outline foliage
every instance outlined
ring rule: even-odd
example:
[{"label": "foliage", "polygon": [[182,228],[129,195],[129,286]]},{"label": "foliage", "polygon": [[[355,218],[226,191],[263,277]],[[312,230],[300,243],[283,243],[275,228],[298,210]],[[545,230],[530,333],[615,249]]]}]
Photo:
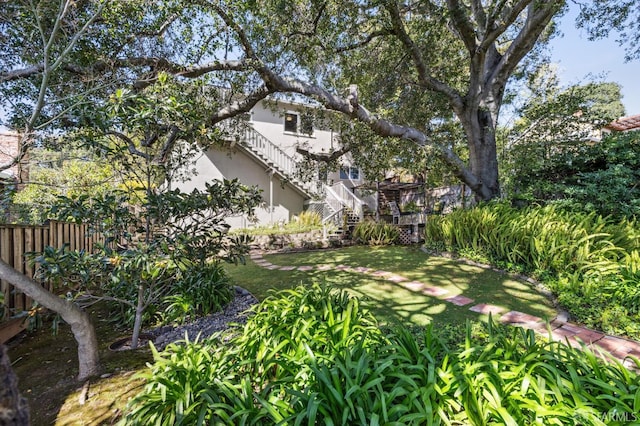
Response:
[{"label": "foliage", "polygon": [[575,210],[586,212],[592,211],[604,216],[609,215],[615,218],[625,218],[640,217],[640,188],[637,184],[640,178],[640,137],[635,132],[610,134],[597,143],[571,142],[553,144],[542,162],[532,159],[533,151],[542,148],[534,146],[518,151],[515,155],[522,155],[514,165],[514,184],[519,190],[513,196],[534,202],[547,203],[558,202]]},{"label": "foliage", "polygon": [[398,227],[387,223],[368,220],[357,223],[352,234],[352,239],[357,242],[362,244],[366,244],[374,246],[395,244],[399,241],[400,234]]},{"label": "foliage", "polygon": [[321,230],[323,226],[321,217],[318,213],[306,211],[302,211],[298,216],[294,216],[291,221],[284,223],[276,223],[269,225],[265,225],[249,228],[235,229],[230,232],[235,235],[257,236],[258,235],[277,235],[303,233],[317,230]]},{"label": "foliage", "polygon": [[97,159],[85,150],[69,150],[55,151],[47,149],[35,149],[30,152],[29,165],[29,180],[24,188],[14,194],[8,208],[19,208],[21,213],[19,217],[20,222],[39,224],[48,219],[47,214],[49,210],[56,202],[58,196],[76,197],[82,194],[102,195],[117,188],[117,181],[113,164]]},{"label": "foliage", "polygon": [[293,221],[303,227],[318,228],[322,226],[322,218],[320,214],[316,212],[308,211],[302,211],[298,216],[294,217]]},{"label": "foliage", "polygon": [[[562,1],[538,2],[490,1],[469,6],[462,2],[418,4],[339,1],[327,5],[308,0],[284,4],[278,0],[260,1],[224,1],[219,3],[110,1],[87,4],[64,3],[78,20],[95,15],[80,38],[71,41],[66,34],[74,34],[65,18],[57,28],[50,20],[37,20],[38,12],[57,16],[54,5],[21,1],[11,6],[2,38],[15,58],[3,59],[2,76],[14,124],[24,122],[29,107],[19,100],[42,98],[46,106],[41,123],[50,127],[102,127],[103,114],[93,112],[96,106],[107,105],[109,96],[149,95],[143,90],[162,83],[168,73],[179,77],[178,92],[155,105],[161,117],[164,106],[188,106],[177,110],[176,122],[197,118],[197,126],[176,126],[187,135],[197,130],[214,135],[214,124],[249,111],[259,101],[271,98],[306,98],[345,115],[344,128],[355,128],[351,135],[344,133],[343,145],[359,161],[369,161],[374,175],[382,176],[385,162],[419,173],[425,169],[440,171],[443,162],[450,171],[444,179],[430,178],[441,183],[455,177],[463,179],[483,200],[499,196],[495,138],[495,131],[509,78],[526,74],[529,63],[541,60],[540,49],[555,30],[552,20],[565,9]],[[179,88],[188,89],[194,81],[196,88],[225,87],[224,94],[208,91],[205,102],[183,102]],[[64,63],[59,61],[47,71],[42,92],[33,93],[42,68],[62,52],[67,53]],[[39,34],[21,50],[20,37],[24,34]],[[133,114],[127,123],[145,119],[145,114]],[[117,115],[129,114],[126,101]],[[51,36],[50,46],[39,42]],[[203,98],[195,90],[192,98]],[[159,128],[168,123],[158,120]],[[102,58],[119,58],[109,62]]]},{"label": "foliage", "polygon": [[531,83],[531,89],[534,95],[522,109],[521,116],[502,138],[505,142],[503,164],[504,188],[515,201],[546,203],[560,201],[583,210],[619,217],[631,217],[638,214],[639,187],[635,184],[639,179],[638,138],[633,132],[610,134],[599,140],[599,132],[603,126],[622,115],[624,110],[620,102],[620,89],[616,83],[595,83],[563,89],[559,89],[553,73],[546,73]]},{"label": "foliage", "polygon": [[233,294],[228,278],[221,264],[215,263],[205,265],[187,269],[179,274],[172,286],[170,293],[162,299],[163,323],[175,322],[182,323],[220,311],[231,301]]},{"label": "foliage", "polygon": [[618,43],[626,47],[626,60],[631,61],[640,57],[640,44],[637,40],[640,33],[640,11],[635,0],[619,0],[614,2],[600,1],[585,4],[581,4],[579,17],[576,20],[579,27],[586,28],[589,34],[591,40],[600,39],[606,37],[612,32],[618,33]]},{"label": "foliage", "polygon": [[66,285],[83,303],[93,299],[105,299],[114,304],[112,319],[120,325],[133,326],[135,335],[142,325],[161,321],[180,322],[197,315],[204,315],[219,310],[230,300],[232,293],[225,275],[218,262],[243,262],[248,248],[245,236],[227,236],[228,226],[224,221],[229,214],[250,213],[261,199],[257,190],[246,187],[235,180],[207,184],[205,190],[186,193],[175,190],[159,194],[149,191],[146,203],[138,213],[126,204],[127,193],[115,193],[93,198],[85,194],[75,198],[61,197],[53,212],[62,219],[79,223],[89,223],[91,232],[99,232],[107,238],[94,254],[47,247],[43,253],[33,255],[33,260],[39,264],[38,272],[42,278],[59,285]]},{"label": "foliage", "polygon": [[314,286],[272,296],[257,308],[255,316],[226,343],[218,338],[171,345],[162,353],[153,352],[155,361],[144,375],[147,382],[142,392],[132,400],[124,423],[129,424],[389,424],[417,425],[422,424],[604,424],[612,416],[637,413],[640,394],[640,378],[617,362],[606,363],[594,354],[557,342],[537,339],[532,331],[498,327],[490,321],[482,331],[479,341],[469,325],[460,345],[447,346],[431,326],[421,332],[398,329],[383,335],[372,317],[358,309],[357,300]]},{"label": "foliage", "polygon": [[73,296],[78,304],[93,303],[95,299],[107,299],[111,311],[110,320],[118,326],[133,327],[135,319],[139,285],[145,287],[145,311],[143,315],[143,324],[183,322],[219,311],[230,301],[233,295],[228,278],[221,265],[216,262],[202,264],[185,257],[167,254],[161,250],[139,247],[117,252],[106,248],[94,253],[72,251],[66,246],[59,249],[48,247],[41,253],[33,253],[29,255],[31,262],[38,264],[37,277],[54,285],[56,291],[64,291]]},{"label": "foliage", "polygon": [[[447,250],[472,252],[485,256],[493,263],[522,270],[543,279],[557,295],[558,299],[579,321],[612,333],[624,334],[636,338],[640,337],[640,234],[637,222],[630,220],[615,222],[594,213],[583,214],[562,210],[554,206],[534,207],[518,210],[503,204],[488,204],[469,210],[458,210],[446,216],[431,219],[426,226],[426,239],[428,244],[441,243]],[[613,312],[628,312],[628,321],[611,321]]]},{"label": "foliage", "polygon": [[236,424],[252,420],[268,421],[270,415],[268,410],[255,404],[255,399],[276,404],[280,410],[291,410],[284,402],[276,402],[289,390],[301,387],[312,374],[311,367],[316,360],[329,360],[342,350],[358,342],[366,346],[378,346],[384,341],[373,317],[361,309],[357,300],[344,293],[315,285],[308,288],[300,287],[265,299],[253,312],[243,329],[224,344],[217,338],[192,345],[169,345],[167,356],[154,353],[156,363],[145,376],[149,380],[144,390],[133,402],[133,410],[125,420],[127,424],[146,424],[149,420],[161,424],[192,424],[219,421],[229,424]]}]

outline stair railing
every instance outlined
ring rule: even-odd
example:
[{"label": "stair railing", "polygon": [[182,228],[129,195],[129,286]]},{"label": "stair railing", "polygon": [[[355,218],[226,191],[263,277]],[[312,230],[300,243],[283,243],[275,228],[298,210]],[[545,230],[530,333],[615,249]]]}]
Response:
[{"label": "stair railing", "polygon": [[346,208],[344,207],[339,210],[333,212],[327,216],[322,220],[323,236],[323,240],[327,240],[328,234],[328,229],[329,225],[333,225],[334,227],[339,228],[341,223],[342,223]]},{"label": "stair railing", "polygon": [[239,143],[261,158],[286,178],[309,194],[314,194],[317,190],[313,182],[303,182],[295,177],[297,169],[297,161],[269,139],[247,124],[239,124],[237,127],[225,126],[225,130],[231,132]]},{"label": "stair railing", "polygon": [[361,220],[364,218],[364,212],[363,208],[364,202],[358,197],[341,182],[337,182],[328,188],[327,192],[333,193],[342,205],[348,208]]}]

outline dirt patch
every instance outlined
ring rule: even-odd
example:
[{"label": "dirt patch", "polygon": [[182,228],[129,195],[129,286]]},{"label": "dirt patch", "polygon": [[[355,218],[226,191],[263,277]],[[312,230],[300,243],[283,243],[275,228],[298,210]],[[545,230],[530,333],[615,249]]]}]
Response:
[{"label": "dirt patch", "polygon": [[[64,424],[69,425],[88,424],[78,419],[96,419],[99,413],[102,420],[97,423],[93,422],[89,424],[110,424],[113,416],[118,414],[118,410],[126,405],[127,399],[108,393],[102,395],[102,385],[107,389],[126,389],[131,378],[132,372],[141,369],[152,357],[150,351],[131,351],[113,352],[108,350],[108,345],[124,333],[107,321],[110,312],[96,305],[90,312],[100,341],[100,355],[103,378],[93,378],[84,406],[79,404],[77,395],[81,392],[84,384],[76,380],[78,372],[77,345],[69,327],[63,323],[59,323],[57,336],[52,333],[52,317],[44,318],[43,326],[36,331],[23,333],[8,342],[9,354],[14,371],[18,377],[20,390],[23,396],[27,398],[30,410],[31,424],[36,425]],[[75,421],[62,421],[60,417],[62,408],[74,413]]]}]

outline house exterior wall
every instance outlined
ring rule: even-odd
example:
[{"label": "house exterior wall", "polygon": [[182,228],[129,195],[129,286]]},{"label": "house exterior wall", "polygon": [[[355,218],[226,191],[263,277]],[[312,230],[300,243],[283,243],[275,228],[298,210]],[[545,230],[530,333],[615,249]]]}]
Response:
[{"label": "house exterior wall", "polygon": [[277,111],[267,104],[263,103],[258,104],[252,109],[250,122],[254,129],[270,140],[275,143],[289,155],[293,157],[296,155],[296,146],[307,145],[314,151],[328,152],[335,146],[335,132],[325,129],[318,129],[315,125],[313,135],[308,135],[301,132],[296,133],[285,131],[285,113],[302,114],[307,107],[299,104],[278,102]]},{"label": "house exterior wall", "polygon": [[[261,225],[288,221],[303,210],[304,202],[310,198],[289,184],[282,181],[282,177],[277,174],[270,176],[268,171],[270,167],[257,157],[241,148],[236,148],[232,154],[220,147],[209,150],[199,157],[195,165],[197,173],[190,181],[176,185],[180,189],[187,191],[204,188],[204,183],[214,180],[238,178],[245,185],[256,185],[263,191],[264,207],[256,209],[257,224]],[[294,159],[302,160],[302,156],[296,152],[296,147],[301,146],[313,153],[328,152],[338,148],[335,132],[321,126],[314,126],[311,136],[300,131],[302,118],[306,110],[314,107],[300,104],[278,101],[278,104],[261,102],[252,109],[247,122],[253,129]],[[326,183],[332,184],[339,181],[343,181],[348,188],[352,189],[364,182],[363,172],[354,167],[348,154],[343,161],[347,166],[346,175],[336,171],[326,176]],[[297,114],[299,131],[295,132],[285,130],[285,114]],[[233,227],[248,227],[252,225],[247,218],[237,217],[226,220]]]},{"label": "house exterior wall", "polygon": [[[337,139],[338,134],[330,129],[314,126],[313,135],[307,135],[299,132],[295,133],[285,131],[285,113],[303,114],[305,110],[312,107],[305,105],[278,101],[277,108],[264,103],[256,104],[251,113],[250,123],[255,130],[276,144],[290,156],[296,158],[301,158],[296,152],[296,146],[302,146],[314,153],[323,152],[328,153],[339,148]],[[335,171],[328,174],[327,179],[330,184],[341,181],[351,189],[364,183],[364,176],[360,169],[358,178],[342,177],[339,171]],[[342,157],[343,164],[347,167],[356,167],[349,153]]]},{"label": "house exterior wall", "polygon": [[288,184],[284,184],[277,175],[271,176],[265,166],[252,159],[249,155],[241,151],[231,153],[223,149],[211,148],[196,160],[195,167],[196,173],[189,181],[175,185],[182,190],[188,192],[196,188],[200,189],[204,188],[206,182],[210,183],[214,180],[231,179],[237,178],[241,183],[250,186],[256,186],[262,190],[263,205],[255,210],[257,222],[251,222],[248,218],[240,216],[227,218],[226,222],[233,228],[244,228],[259,225],[282,222],[287,222],[302,211],[305,198]]}]

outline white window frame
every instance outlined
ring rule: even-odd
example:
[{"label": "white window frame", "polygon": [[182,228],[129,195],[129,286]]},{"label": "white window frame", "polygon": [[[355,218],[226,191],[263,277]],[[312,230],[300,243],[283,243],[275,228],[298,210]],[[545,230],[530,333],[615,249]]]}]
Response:
[{"label": "white window frame", "polygon": [[[284,113],[284,132],[290,134],[298,134],[300,122],[300,115],[296,112],[290,111],[288,111]],[[286,119],[290,116],[296,117],[295,118],[295,130],[288,130],[287,127],[288,120]]]},{"label": "white window frame", "polygon": [[[284,133],[289,134],[293,134],[301,136],[309,137],[313,137],[315,130],[313,120],[311,123],[311,131],[309,134],[302,132],[303,119],[303,115],[298,111],[286,111],[284,114]],[[287,130],[287,116],[296,116],[296,126],[295,131]]]}]

